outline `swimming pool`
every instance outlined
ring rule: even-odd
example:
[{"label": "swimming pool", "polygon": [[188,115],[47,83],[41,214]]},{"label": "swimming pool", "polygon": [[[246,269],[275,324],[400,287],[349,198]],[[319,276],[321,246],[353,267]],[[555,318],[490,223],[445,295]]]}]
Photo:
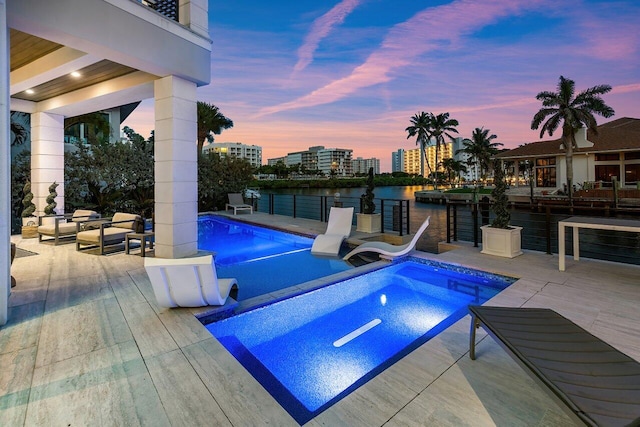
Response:
[{"label": "swimming pool", "polygon": [[216,252],[215,261],[218,277],[235,277],[239,282],[238,299],[240,301],[277,291],[292,286],[347,270],[354,267],[338,258],[333,259],[313,256],[310,251],[313,242],[312,238],[258,226],[215,215],[200,216],[198,223],[198,249]]},{"label": "swimming pool", "polygon": [[303,424],[465,315],[469,304],[481,304],[511,284],[514,279],[415,258],[407,258],[389,266],[207,325],[208,329],[227,349],[299,423]]}]

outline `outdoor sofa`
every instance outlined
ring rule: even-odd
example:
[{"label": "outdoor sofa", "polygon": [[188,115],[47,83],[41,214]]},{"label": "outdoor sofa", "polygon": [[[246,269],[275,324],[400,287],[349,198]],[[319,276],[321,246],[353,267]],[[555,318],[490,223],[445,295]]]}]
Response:
[{"label": "outdoor sofa", "polygon": [[99,214],[92,210],[85,210],[79,209],[70,214],[66,214],[51,216],[42,216],[38,218],[38,224],[37,233],[38,231],[39,242],[43,242],[44,237],[52,237],[53,239],[48,238],[44,240],[53,240],[55,246],[59,243],[61,238],[68,238],[76,235],[80,228],[80,223],[84,221],[93,220],[100,218]]},{"label": "outdoor sofa", "polygon": [[481,325],[533,379],[546,390],[575,422],[589,426],[640,426],[640,363],[601,340],[551,309],[478,306],[468,306],[472,317],[470,339],[470,358],[475,361],[475,341],[476,329]]},{"label": "outdoor sofa", "polygon": [[84,227],[84,231],[79,231],[76,236],[76,250],[81,251],[81,245],[89,245],[92,247],[99,247],[101,256],[105,253],[105,247],[111,245],[122,243],[128,233],[132,233],[139,230],[143,223],[142,218],[138,215],[134,214],[117,212],[111,219],[102,219],[84,222],[80,225]]}]

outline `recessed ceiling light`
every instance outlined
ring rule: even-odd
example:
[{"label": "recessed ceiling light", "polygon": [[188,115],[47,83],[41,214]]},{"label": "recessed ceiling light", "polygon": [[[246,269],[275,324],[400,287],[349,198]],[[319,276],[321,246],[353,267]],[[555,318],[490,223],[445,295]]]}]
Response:
[{"label": "recessed ceiling light", "polygon": [[25,92],[30,95],[35,93],[33,89],[27,89]]},{"label": "recessed ceiling light", "polygon": [[77,78],[81,76],[81,74],[77,71],[75,71],[71,73],[71,76],[75,78]]}]

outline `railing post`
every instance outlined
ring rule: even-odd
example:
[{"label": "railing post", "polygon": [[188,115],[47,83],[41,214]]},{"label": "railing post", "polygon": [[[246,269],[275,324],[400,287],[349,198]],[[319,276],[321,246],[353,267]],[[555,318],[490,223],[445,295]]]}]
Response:
[{"label": "railing post", "polygon": [[296,196],[294,193],[293,198],[293,218],[296,218],[296,211],[297,207],[296,204],[297,198],[296,200]]},{"label": "railing post", "polygon": [[551,209],[549,205],[548,207],[547,205],[545,214],[546,242],[546,246],[547,254],[551,254]]},{"label": "railing post", "polygon": [[269,202],[268,211],[270,215],[273,215],[274,213],[274,198],[275,194],[271,193],[269,195]]},{"label": "railing post", "polygon": [[380,199],[381,213],[381,232],[384,233],[384,220],[385,216],[384,213],[384,199]]},{"label": "railing post", "polygon": [[454,203],[453,206],[453,237],[454,241],[458,241],[458,236],[457,229],[458,231],[457,211],[457,207],[458,205]]},{"label": "railing post", "polygon": [[401,200],[399,204],[398,215],[398,226],[399,236],[403,236],[403,204]]},{"label": "railing post", "polygon": [[409,235],[410,233],[410,213],[409,204],[409,200],[406,200],[406,211],[407,223],[406,234]]},{"label": "railing post", "polygon": [[479,243],[479,239],[478,236],[479,232],[478,221],[478,203],[474,203],[473,205],[473,209],[472,214],[473,219],[474,247],[478,247]]},{"label": "railing post", "polygon": [[446,207],[446,241],[447,243],[451,243],[451,204],[447,202]]}]

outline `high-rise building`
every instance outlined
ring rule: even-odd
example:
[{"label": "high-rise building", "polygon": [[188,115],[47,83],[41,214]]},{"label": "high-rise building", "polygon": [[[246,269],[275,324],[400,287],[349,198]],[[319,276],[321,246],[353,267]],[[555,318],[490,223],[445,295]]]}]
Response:
[{"label": "high-rise building", "polygon": [[332,175],[337,176],[349,176],[353,175],[352,157],[352,149],[328,148],[321,146],[314,146],[305,151],[289,153],[284,158],[284,162],[286,166],[293,166],[299,164],[307,171],[312,171],[319,170],[328,176]]},{"label": "high-rise building", "polygon": [[[423,151],[419,148],[408,150],[400,149],[392,153],[392,172],[401,171],[411,174],[421,174],[424,169],[424,176],[429,176],[436,165],[435,157],[436,153],[435,141],[431,141],[426,150],[428,161],[428,167],[425,163]],[[465,153],[456,153],[464,147],[462,138],[458,137],[453,140],[440,145],[440,150],[438,154],[439,171],[443,171],[441,164],[445,159],[452,158],[467,165],[469,155]],[[475,171],[469,168],[467,172],[460,175],[463,180],[469,181],[475,179]],[[401,161],[401,166],[398,165]]]},{"label": "high-rise building", "polygon": [[423,162],[423,158],[422,153],[420,148],[413,149],[404,151],[404,172],[413,175],[417,175],[421,174],[421,166]]},{"label": "high-rise building", "polygon": [[374,174],[380,174],[380,160],[376,158],[364,159],[361,156],[356,159],[352,159],[353,174],[367,174],[370,168],[374,168]]},{"label": "high-rise building", "polygon": [[274,166],[278,163],[280,162],[286,165],[286,156],[281,157],[273,158],[267,160],[267,164],[270,166]]},{"label": "high-rise building", "polygon": [[328,176],[334,175],[335,176],[340,176],[344,177],[353,175],[352,160],[352,149],[330,148],[325,149],[321,149],[317,151],[317,169],[318,169]]},{"label": "high-rise building", "polygon": [[403,149],[398,149],[397,151],[392,153],[392,172],[401,172],[405,171],[404,166],[404,158],[405,150]]},{"label": "high-rise building", "polygon": [[218,143],[214,143],[203,146],[203,152],[207,153],[211,151],[218,153],[223,157],[227,156],[231,156],[248,160],[251,165],[255,167],[261,166],[262,162],[262,147],[254,145],[248,145],[236,142]]}]

